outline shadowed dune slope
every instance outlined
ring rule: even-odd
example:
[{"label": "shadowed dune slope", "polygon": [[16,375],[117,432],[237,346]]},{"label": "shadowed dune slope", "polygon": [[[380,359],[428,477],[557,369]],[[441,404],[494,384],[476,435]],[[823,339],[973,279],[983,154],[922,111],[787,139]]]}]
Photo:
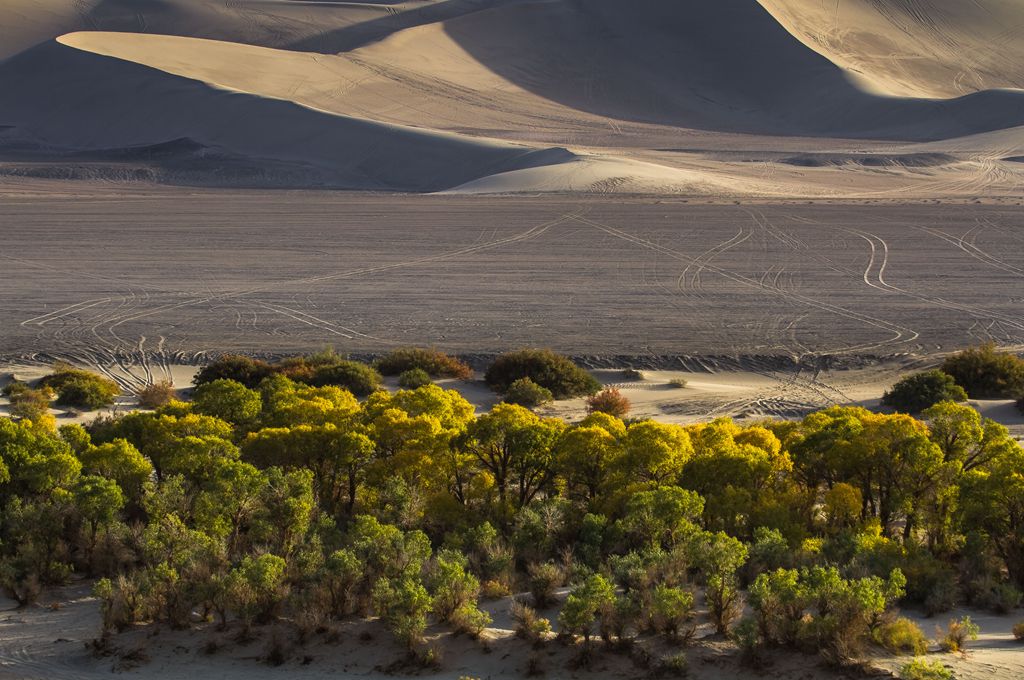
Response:
[{"label": "shadowed dune slope", "polygon": [[572,155],[561,149],[541,150],[394,125],[388,125],[322,111],[288,101],[232,91],[130,62],[88,52],[58,41],[41,45],[0,64],[0,91],[17,94],[0,100],[0,125],[13,125],[20,136],[61,149],[111,149],[148,145],[184,138],[256,159],[270,159],[307,164],[331,171],[334,184],[348,188],[379,190],[432,191],[453,187],[486,175],[570,160]]},{"label": "shadowed dune slope", "polygon": [[755,0],[716,0],[712,2],[666,2],[662,0],[566,0],[515,4],[469,15],[445,23],[447,33],[485,66],[518,85],[571,107],[612,117],[711,130],[771,134],[928,140],[954,137],[1024,124],[1024,91],[989,91],[951,100],[908,99],[878,96],[861,89],[842,69],[801,43]]}]

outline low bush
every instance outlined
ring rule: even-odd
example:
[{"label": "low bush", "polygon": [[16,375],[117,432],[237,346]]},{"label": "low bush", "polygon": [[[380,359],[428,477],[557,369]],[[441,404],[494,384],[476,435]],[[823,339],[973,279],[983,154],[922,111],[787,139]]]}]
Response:
[{"label": "low bush", "polygon": [[1014,625],[1012,631],[1014,638],[1018,641],[1024,642],[1024,622],[1021,622]]},{"label": "low bush", "polygon": [[994,343],[988,343],[979,347],[968,349],[948,357],[941,367],[942,371],[950,375],[966,392],[972,399],[983,399],[1018,398],[1024,396],[1024,361],[1012,354],[998,352]]},{"label": "low bush", "polygon": [[534,606],[540,610],[555,602],[555,591],[562,584],[564,576],[561,569],[552,562],[532,564],[528,567],[529,587],[533,600]]},{"label": "low bush", "polygon": [[57,405],[88,410],[94,410],[111,406],[121,391],[120,386],[114,381],[88,371],[77,369],[65,364],[57,364],[53,373],[40,380],[40,387],[50,387],[57,395]]},{"label": "low bush", "polygon": [[485,373],[485,381],[491,388],[500,393],[505,393],[514,382],[523,378],[529,378],[537,384],[551,391],[554,398],[561,399],[594,394],[601,389],[600,383],[586,371],[567,358],[548,350],[527,349],[507,353],[498,357]]},{"label": "low bush", "polygon": [[977,640],[980,630],[978,626],[974,624],[970,617],[964,617],[959,620],[950,620],[946,630],[937,629],[937,633],[940,638],[940,645],[944,651],[954,653],[959,652],[964,650],[969,640]]},{"label": "low bush", "polygon": [[588,413],[600,412],[620,418],[626,417],[631,409],[631,402],[616,388],[608,388],[588,398],[587,403],[587,407]]},{"label": "low bush", "polygon": [[275,370],[269,363],[241,355],[232,355],[228,354],[221,356],[200,369],[193,381],[196,386],[222,379],[233,380],[242,384],[251,389],[256,387],[264,379],[274,374]]},{"label": "low bush", "polygon": [[430,376],[424,369],[414,368],[401,373],[398,378],[398,385],[404,389],[416,389],[433,384]]},{"label": "low bush", "polygon": [[467,364],[456,358],[439,351],[420,348],[401,348],[393,351],[374,363],[374,367],[382,374],[386,376],[392,376],[399,375],[408,371],[418,369],[423,371],[432,377],[454,378],[463,380],[472,377],[473,371]]},{"label": "low bush", "polygon": [[953,680],[955,677],[952,672],[938,661],[930,662],[920,659],[915,659],[901,668],[899,676],[902,680]]},{"label": "low bush", "polygon": [[312,386],[335,386],[345,388],[357,396],[366,396],[380,388],[383,382],[380,374],[370,366],[355,361],[341,360],[336,363],[330,364],[316,368],[309,382]]},{"label": "low bush", "polygon": [[166,405],[174,399],[176,395],[176,391],[171,381],[160,381],[147,386],[137,391],[136,394],[140,408],[154,410]]},{"label": "low bush", "polygon": [[538,615],[535,609],[518,599],[513,599],[510,610],[510,614],[515,624],[515,632],[517,636],[535,642],[543,640],[551,631],[551,624],[549,620]]},{"label": "low bush", "polygon": [[686,387],[688,383],[685,379],[679,378],[675,378],[668,381],[667,386],[672,389],[682,389]]},{"label": "low bush", "polygon": [[551,391],[537,384],[528,378],[521,378],[510,385],[503,398],[503,402],[514,404],[528,408],[534,408],[554,401]]},{"label": "low bush", "polygon": [[939,370],[931,370],[906,377],[898,381],[881,399],[882,404],[899,412],[911,414],[918,414],[936,404],[945,401],[962,402],[967,399],[967,393],[960,387],[952,376]]},{"label": "low bush", "polygon": [[875,641],[886,650],[895,654],[907,654],[917,656],[925,654],[928,646],[928,640],[919,626],[909,619],[901,617],[880,626],[874,632]]},{"label": "low bush", "polygon": [[50,403],[55,397],[53,390],[48,387],[41,387],[37,389],[31,389],[27,383],[19,382],[13,382],[4,387],[3,393],[10,401],[10,412],[14,417],[27,419],[35,421],[49,412]]},{"label": "low bush", "polygon": [[689,665],[688,658],[685,653],[680,652],[661,659],[657,666],[656,671],[660,676],[685,678],[689,673]]},{"label": "low bush", "polygon": [[627,368],[622,371],[622,379],[628,381],[640,381],[645,379],[644,373],[639,370],[631,368]]}]

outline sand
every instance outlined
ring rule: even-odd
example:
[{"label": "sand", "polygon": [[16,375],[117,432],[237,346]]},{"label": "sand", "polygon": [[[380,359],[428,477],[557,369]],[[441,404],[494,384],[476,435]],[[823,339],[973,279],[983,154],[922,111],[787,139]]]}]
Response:
[{"label": "sand", "polygon": [[[201,676],[229,680],[258,677],[335,678],[386,678],[411,674],[447,680],[470,678],[524,678],[528,660],[535,656],[548,678],[635,678],[642,673],[624,656],[598,650],[590,670],[570,668],[573,649],[552,641],[540,653],[512,635],[508,597],[481,603],[494,620],[480,641],[454,636],[436,625],[427,630],[428,642],[443,652],[440,670],[425,672],[399,665],[403,653],[379,622],[348,622],[337,625],[337,640],[329,641],[319,634],[300,646],[286,627],[258,629],[256,640],[239,644],[232,631],[216,632],[211,625],[178,632],[144,625],[115,637],[108,653],[96,656],[87,648],[99,630],[99,605],[89,594],[89,582],[81,582],[46,593],[38,605],[20,609],[11,601],[0,598],[0,678],[15,680],[80,680],[109,677],[112,671],[123,677],[175,680]],[[943,654],[934,645],[927,658],[947,664],[962,680],[1017,677],[1022,670],[1020,644],[1009,634],[1015,618],[962,610],[929,620],[907,611],[903,613],[919,621],[928,636],[934,636],[934,626],[953,616],[970,615],[982,632],[964,655]],[[703,613],[698,614],[697,642],[685,650],[692,678],[802,678],[813,680],[840,677],[814,657],[788,653],[771,654],[768,667],[755,672],[737,664],[734,646],[713,635]],[[870,662],[876,676],[885,676],[910,660],[874,652]],[[284,643],[285,664],[273,668],[261,660],[274,636]],[[680,649],[655,643],[652,650],[661,655],[677,654]],[[213,651],[206,647],[208,640],[217,642]],[[555,609],[541,613],[553,618]]]},{"label": "sand", "polygon": [[174,0],[57,0],[44,9],[16,0],[1,25],[0,176],[220,186],[326,187],[420,192],[499,193],[571,192],[730,197],[1020,197],[1024,166],[1007,160],[1024,152],[1024,99],[1012,26],[1024,24],[1024,8],[1006,0],[843,3],[824,11],[811,2],[730,0],[693,6],[656,0],[569,2],[506,0],[425,0],[409,3]]}]

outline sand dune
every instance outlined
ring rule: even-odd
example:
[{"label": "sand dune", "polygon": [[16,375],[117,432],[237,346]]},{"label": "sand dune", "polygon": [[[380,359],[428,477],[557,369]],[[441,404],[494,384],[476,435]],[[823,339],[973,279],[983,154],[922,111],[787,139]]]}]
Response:
[{"label": "sand dune", "polygon": [[316,44],[322,36],[342,34],[363,23],[371,25],[377,20],[415,9],[419,11],[441,0],[415,0],[408,2],[381,0],[230,0],[69,0],[5,0],[2,10],[11,20],[0,22],[0,60],[65,33],[85,30],[148,33],[205,38],[265,46],[287,47],[304,42]]},{"label": "sand dune", "polygon": [[[55,154],[55,166],[0,168],[6,176],[132,178],[137,170],[120,167],[68,168],[66,152],[156,145],[185,138],[254,168],[293,164],[316,170],[273,170],[287,186],[310,184],[355,189],[492,192],[615,192],[735,196],[871,196],[880,191],[922,196],[962,195],[981,187],[1011,195],[1021,172],[1015,158],[1024,128],[1024,90],[1017,90],[1018,43],[1002,35],[1024,17],[1020,4],[990,0],[962,4],[946,0],[859,0],[830,7],[808,0],[725,0],[679,4],[660,0],[418,0],[414,2],[267,0],[56,0],[44,10],[25,0],[12,0],[12,22],[0,22],[0,87],[0,141],[8,140],[0,162],[9,161],[12,140]],[[724,148],[759,149],[768,171],[714,154]],[[971,77],[950,73],[952,54],[976,54]],[[140,174],[160,181],[175,174],[147,165]],[[904,50],[879,59],[878,46],[891,44]],[[218,182],[212,172],[189,175],[195,183]],[[945,155],[942,163],[906,161],[923,155]],[[1011,43],[1006,50],[981,47]]]},{"label": "sand dune", "polygon": [[[20,95],[0,103],[0,119],[30,133],[33,139],[62,148],[103,149],[148,145],[186,137],[252,157],[309,164],[332,171],[336,185],[349,188],[430,191],[451,187],[487,174],[565,160],[572,156],[563,150],[536,151],[532,148],[386,124],[338,115],[282,100],[214,87],[208,84],[78,49],[72,37],[37,47],[6,62],[0,72],[0,89]],[[52,96],[59,91],[61,103],[54,105]]]},{"label": "sand dune", "polygon": [[759,0],[783,25],[802,41],[838,65],[860,76],[863,82],[883,93],[894,95],[945,98],[987,89],[1024,87],[1024,42],[1020,38],[1024,30],[1024,5],[1015,0],[839,0],[835,3],[812,0]]}]

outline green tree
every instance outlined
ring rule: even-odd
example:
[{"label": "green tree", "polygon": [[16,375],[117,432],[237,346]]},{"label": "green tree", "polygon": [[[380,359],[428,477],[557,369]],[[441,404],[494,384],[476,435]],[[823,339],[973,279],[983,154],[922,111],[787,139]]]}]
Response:
[{"label": "green tree", "polygon": [[549,482],[553,472],[553,445],[560,428],[556,423],[542,419],[523,407],[510,404],[498,404],[490,413],[479,417],[468,426],[462,445],[493,477],[499,500],[503,504],[513,495],[517,507],[527,506]]},{"label": "green tree", "polygon": [[99,529],[110,526],[115,520],[125,504],[124,495],[120,487],[115,481],[94,475],[85,475],[80,477],[72,491],[75,509],[86,525],[87,529],[86,562],[91,563]]},{"label": "green tree", "polygon": [[114,441],[96,446],[90,445],[77,454],[84,474],[97,475],[114,480],[130,499],[140,500],[145,482],[149,480],[153,472],[153,466],[131,443],[124,439],[115,439]]},{"label": "green tree", "polygon": [[640,421],[629,426],[623,442],[624,450],[623,467],[641,480],[658,484],[668,483],[678,478],[686,463],[693,454],[693,447],[688,433],[683,427],[651,421]]},{"label": "green tree", "polygon": [[262,399],[259,392],[247,388],[242,384],[233,380],[219,379],[198,385],[193,394],[193,408],[198,413],[214,417],[238,426],[244,426],[254,421],[260,415],[262,408]]},{"label": "green tree", "polygon": [[982,532],[995,552],[1004,563],[1011,579],[1019,589],[1024,589],[1024,448],[1016,446],[990,462],[987,466],[976,468],[965,475],[961,487],[962,509],[962,519],[964,526]]},{"label": "green tree", "polygon": [[706,599],[709,610],[709,615],[719,634],[727,634],[732,623],[740,613],[740,599],[737,573],[746,561],[748,554],[747,548],[741,541],[720,532],[715,534],[707,534],[697,542],[696,557],[704,577],[706,588]]},{"label": "green tree", "polygon": [[566,481],[570,489],[589,503],[593,504],[609,490],[608,486],[622,454],[621,444],[606,430],[600,427],[580,425],[566,430],[559,439],[555,448],[559,472]]}]

